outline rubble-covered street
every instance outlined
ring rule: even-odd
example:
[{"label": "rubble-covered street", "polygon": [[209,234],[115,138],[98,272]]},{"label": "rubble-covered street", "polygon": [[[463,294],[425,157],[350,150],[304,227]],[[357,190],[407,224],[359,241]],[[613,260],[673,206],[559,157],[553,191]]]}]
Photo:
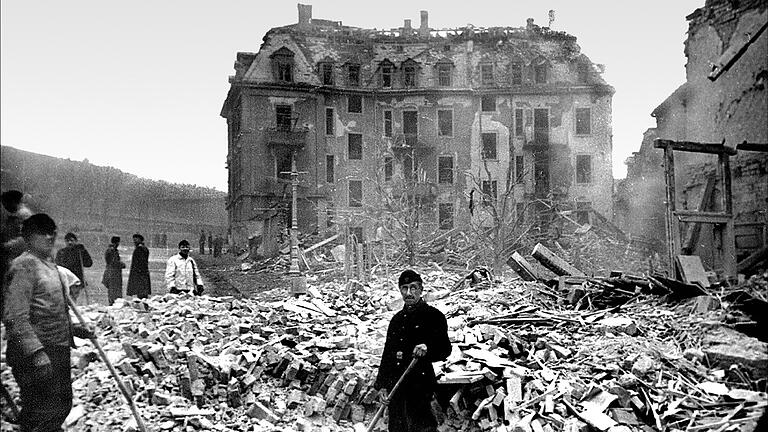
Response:
[{"label": "rubble-covered street", "polygon": [[[440,385],[433,406],[443,431],[635,431],[670,430],[705,431],[752,430],[767,403],[766,386],[768,359],[766,344],[733,330],[752,321],[739,305],[725,300],[741,292],[762,300],[768,292],[767,274],[754,277],[736,288],[710,288],[706,295],[674,300],[674,292],[660,295],[669,288],[642,278],[585,278],[581,284],[525,282],[509,273],[492,281],[465,276],[468,272],[443,269],[434,264],[421,270],[425,277],[425,298],[447,316],[453,350],[446,362],[434,363]],[[98,325],[99,337],[109,357],[131,390],[140,413],[150,430],[270,431],[275,430],[335,431],[364,430],[378,407],[373,383],[389,319],[403,302],[392,281],[376,275],[368,284],[346,283],[339,271],[327,271],[323,277],[309,275],[307,294],[289,297],[287,281],[272,276],[272,289],[253,290],[246,299],[237,293],[246,278],[258,279],[258,270],[243,271],[233,259],[228,266],[208,267],[204,273],[219,286],[224,286],[237,295],[192,297],[168,295],[83,308],[86,316]],[[90,344],[81,340],[73,355],[74,406],[67,423],[73,431],[136,431],[135,422],[106,367]],[[3,382],[15,393],[9,371],[3,370]],[[15,430],[7,422],[3,430]],[[376,430],[386,430],[381,421]]]}]

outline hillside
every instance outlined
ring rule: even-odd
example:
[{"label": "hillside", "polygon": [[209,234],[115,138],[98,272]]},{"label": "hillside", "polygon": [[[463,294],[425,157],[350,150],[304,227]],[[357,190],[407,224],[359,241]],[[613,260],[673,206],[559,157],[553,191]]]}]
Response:
[{"label": "hillside", "polygon": [[148,240],[161,233],[167,234],[170,242],[178,235],[199,234],[201,229],[224,235],[227,227],[226,193],[210,188],[146,179],[114,168],[94,165],[87,161],[73,161],[2,146],[0,161],[2,176],[0,183],[2,190],[17,189],[31,195],[29,203],[35,211],[49,213],[59,224],[61,232],[69,231],[82,232],[101,232],[129,237],[131,232],[142,232]]}]

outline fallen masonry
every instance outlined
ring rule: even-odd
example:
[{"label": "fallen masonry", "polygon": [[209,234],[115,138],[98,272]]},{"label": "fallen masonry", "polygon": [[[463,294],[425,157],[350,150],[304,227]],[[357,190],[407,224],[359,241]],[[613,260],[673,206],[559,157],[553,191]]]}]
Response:
[{"label": "fallen masonry", "polygon": [[[725,302],[702,309],[697,298],[667,300],[653,293],[648,281],[615,276],[614,281],[568,275],[548,284],[506,277],[478,284],[462,283],[463,274],[424,268],[426,299],[446,314],[453,351],[446,361],[434,364],[440,384],[433,404],[440,420],[439,431],[632,431],[673,430],[706,431],[751,430],[768,403],[766,392],[767,344],[731,330],[742,318]],[[376,392],[372,388],[389,318],[403,306],[399,293],[388,280],[375,278],[348,291],[346,283],[308,277],[308,294],[278,302],[228,297],[157,296],[146,300],[117,301],[114,306],[84,308],[85,315],[96,324],[106,352],[132,392],[145,423],[153,430],[271,431],[276,430],[331,431],[364,430],[378,408]],[[82,343],[73,353],[75,405],[67,421],[72,431],[131,431],[137,428],[104,364],[96,359],[92,346]],[[4,384],[11,386],[10,371],[2,370]],[[571,294],[576,288],[583,291],[576,299]],[[375,429],[386,430],[386,418]]]}]

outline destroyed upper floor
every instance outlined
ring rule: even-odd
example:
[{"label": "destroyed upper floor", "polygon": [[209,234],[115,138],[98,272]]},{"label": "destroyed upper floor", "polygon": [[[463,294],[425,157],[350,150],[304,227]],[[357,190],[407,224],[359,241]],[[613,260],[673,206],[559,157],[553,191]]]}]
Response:
[{"label": "destroyed upper floor", "polygon": [[541,93],[580,90],[613,94],[613,89],[602,78],[602,66],[595,64],[581,52],[574,36],[535,25],[530,18],[525,27],[512,27],[435,29],[428,26],[426,11],[422,11],[422,20],[420,28],[412,28],[408,19],[402,28],[387,30],[365,29],[343,25],[339,22],[311,19],[311,7],[299,4],[299,23],[273,28],[266,35],[258,53],[238,53],[235,65],[236,75],[229,78],[233,85],[318,88],[369,91],[416,91],[420,89],[453,90],[513,89],[517,92]]}]

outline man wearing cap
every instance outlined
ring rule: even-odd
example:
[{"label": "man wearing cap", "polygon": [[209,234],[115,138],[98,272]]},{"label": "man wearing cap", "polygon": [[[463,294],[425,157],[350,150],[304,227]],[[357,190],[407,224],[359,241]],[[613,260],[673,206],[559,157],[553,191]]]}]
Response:
[{"label": "man wearing cap", "polygon": [[126,267],[125,263],[121,260],[118,249],[121,238],[117,236],[112,236],[110,244],[105,252],[106,267],[103,275],[102,282],[107,288],[109,305],[113,304],[115,300],[122,297],[122,270]]},{"label": "man wearing cap", "polygon": [[47,214],[36,214],[25,220],[22,227],[22,235],[26,244],[26,251],[12,261],[5,288],[4,321],[7,331],[6,357],[15,380],[20,387],[21,409],[19,420],[22,431],[59,431],[72,406],[72,400],[70,347],[74,346],[73,336],[84,338],[95,338],[92,329],[71,323],[65,292],[80,283],[77,277],[68,269],[55,265],[52,255],[56,234],[56,224]]},{"label": "man wearing cap", "polygon": [[67,246],[57,252],[55,260],[56,264],[70,270],[81,282],[81,288],[72,290],[72,296],[75,301],[81,289],[85,289],[87,285],[83,275],[84,273],[83,268],[92,266],[92,259],[89,253],[82,244],[79,243],[77,237],[74,233],[70,232],[65,235],[65,241]]},{"label": "man wearing cap", "polygon": [[406,370],[412,359],[418,359],[414,367],[405,378],[389,403],[389,419],[388,428],[390,432],[437,431],[437,423],[431,410],[431,403],[436,381],[432,363],[446,359],[452,350],[447,331],[447,322],[443,313],[426,303],[422,298],[423,284],[419,274],[409,268],[400,275],[398,283],[404,302],[404,308],[395,314],[390,321],[380,365],[374,388],[381,390],[381,396],[384,401],[388,393]]},{"label": "man wearing cap", "polygon": [[179,253],[170,257],[167,262],[165,274],[165,281],[170,293],[175,294],[192,291],[196,295],[201,295],[204,289],[202,278],[199,272],[198,267],[194,259],[189,255],[190,249],[190,243],[186,240],[181,240],[178,245],[179,249]]}]

